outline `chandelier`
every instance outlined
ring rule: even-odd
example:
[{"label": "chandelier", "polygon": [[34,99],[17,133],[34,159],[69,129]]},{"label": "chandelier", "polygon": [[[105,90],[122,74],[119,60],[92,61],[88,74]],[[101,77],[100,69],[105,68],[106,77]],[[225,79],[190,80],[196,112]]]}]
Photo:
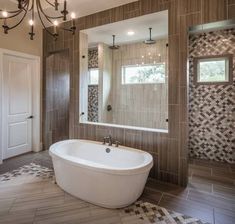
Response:
[{"label": "chandelier", "polygon": [[[35,14],[36,12],[38,16],[41,23],[43,27],[49,34],[55,38],[55,40],[57,39],[58,35],[58,28],[70,32],[74,35],[76,30],[75,21],[75,17],[76,17],[75,13],[71,13],[71,25],[69,28],[63,27],[59,28],[59,20],[66,21],[67,21],[67,17],[69,13],[67,9],[67,0],[64,0],[63,6],[62,10],[58,16],[51,16],[49,15],[43,10],[42,3],[43,2],[49,6],[53,7],[55,11],[59,11],[60,3],[56,0],[52,3],[51,0],[17,0],[18,4],[18,8],[16,10],[10,11],[0,9],[0,20],[3,20],[3,24],[2,26],[5,34],[8,34],[9,31],[17,27],[23,22],[26,17],[26,16],[29,12],[31,18],[30,18],[29,22],[30,28],[29,36],[30,34],[30,39],[33,40],[35,35],[34,29],[35,21]],[[18,20],[14,25],[10,26],[7,22],[12,19],[17,18]],[[46,24],[46,22],[53,26],[55,26],[54,27],[53,31],[50,31],[45,24]]]}]

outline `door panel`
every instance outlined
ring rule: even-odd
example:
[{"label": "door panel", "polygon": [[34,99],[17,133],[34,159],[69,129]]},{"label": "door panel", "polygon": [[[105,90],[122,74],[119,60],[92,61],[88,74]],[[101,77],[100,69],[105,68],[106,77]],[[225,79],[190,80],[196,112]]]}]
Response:
[{"label": "door panel", "polygon": [[8,147],[10,148],[22,146],[26,145],[28,140],[27,137],[28,130],[28,126],[27,122],[19,122],[17,123],[9,124],[9,138]]},{"label": "door panel", "polygon": [[9,78],[9,108],[9,115],[15,115],[28,113],[30,108],[29,109],[29,105],[31,94],[31,76],[28,63],[21,62],[17,61],[9,61],[9,74],[8,72]]},{"label": "door panel", "polygon": [[32,83],[33,65],[31,60],[14,56],[4,56],[3,63],[3,80],[4,84],[3,91],[3,157],[4,159],[24,153],[32,150],[32,120],[27,118],[32,115]]}]

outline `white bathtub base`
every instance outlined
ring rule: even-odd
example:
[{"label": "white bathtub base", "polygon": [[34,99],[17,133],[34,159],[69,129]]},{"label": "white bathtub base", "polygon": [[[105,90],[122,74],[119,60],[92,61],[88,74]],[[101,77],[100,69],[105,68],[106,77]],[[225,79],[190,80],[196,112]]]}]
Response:
[{"label": "white bathtub base", "polygon": [[109,208],[122,208],[127,206],[135,202],[141,195],[144,189],[150,169],[152,165],[147,170],[145,169],[141,170],[137,173],[129,170],[128,172],[124,173],[122,169],[121,171],[113,172],[103,172],[98,169],[94,169],[94,167],[88,167],[86,168],[68,160],[65,160],[59,156],[54,154],[52,157],[55,172],[56,180],[57,184],[65,191],[70,194],[83,200],[102,207]]}]

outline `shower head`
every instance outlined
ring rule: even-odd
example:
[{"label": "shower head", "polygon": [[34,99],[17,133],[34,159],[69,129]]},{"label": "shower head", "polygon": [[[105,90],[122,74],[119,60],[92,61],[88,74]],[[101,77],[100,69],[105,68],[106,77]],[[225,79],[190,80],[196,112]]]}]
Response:
[{"label": "shower head", "polygon": [[150,38],[149,39],[144,41],[144,43],[150,45],[151,44],[155,44],[156,42],[156,41],[152,39],[152,28],[149,28]]},{"label": "shower head", "polygon": [[111,48],[109,49],[116,50],[120,48],[120,46],[115,44],[115,40],[116,36],[114,35],[112,35],[113,39],[113,45],[108,47]]}]

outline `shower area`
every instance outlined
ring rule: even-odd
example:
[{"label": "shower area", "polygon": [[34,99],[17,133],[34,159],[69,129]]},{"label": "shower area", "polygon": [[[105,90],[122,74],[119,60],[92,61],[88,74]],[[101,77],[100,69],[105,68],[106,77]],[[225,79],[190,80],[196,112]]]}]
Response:
[{"label": "shower area", "polygon": [[[152,65],[158,65],[159,73],[167,67],[167,40],[158,40],[157,44],[148,46],[142,43],[138,43],[121,45],[118,49],[110,49],[106,44],[101,44],[96,48],[88,49],[88,71],[89,75],[88,94],[88,121],[92,122],[111,123],[122,125],[143,127],[164,129],[168,130],[167,121],[167,93],[168,89],[167,81],[167,77],[158,77],[158,80],[151,80]],[[137,77],[133,75],[138,71],[143,73],[143,77]]]},{"label": "shower area", "polygon": [[[195,187],[203,183],[205,190],[211,193],[218,193],[226,194],[222,190],[225,186],[227,190],[233,192],[234,186],[235,142],[235,50],[235,31],[234,26],[225,26],[229,21],[224,21],[221,23],[205,25],[203,29],[192,29],[189,36],[189,162],[189,183]],[[206,29],[207,25],[210,29]]]}]

